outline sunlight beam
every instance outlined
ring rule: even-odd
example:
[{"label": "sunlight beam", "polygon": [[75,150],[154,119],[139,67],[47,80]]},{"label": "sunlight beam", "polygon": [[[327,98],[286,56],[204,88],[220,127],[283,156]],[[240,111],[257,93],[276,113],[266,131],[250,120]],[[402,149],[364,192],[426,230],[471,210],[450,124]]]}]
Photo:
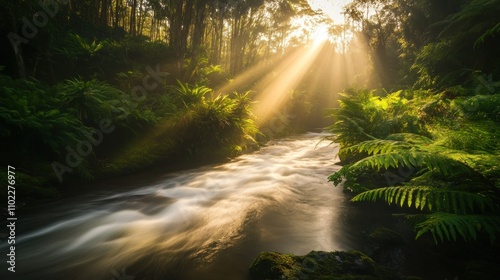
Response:
[{"label": "sunlight beam", "polygon": [[290,93],[298,84],[312,65],[316,57],[324,44],[313,44],[302,48],[297,51],[277,68],[277,75],[270,81],[266,85],[266,81],[259,83],[257,87],[262,89],[255,99],[258,101],[254,106],[254,113],[258,118],[256,122],[259,126],[267,121],[273,114],[277,110],[283,106]]},{"label": "sunlight beam", "polygon": [[316,44],[321,44],[329,40],[330,40],[330,36],[327,25],[321,24],[313,31],[312,36],[312,40],[313,44],[318,45]]}]

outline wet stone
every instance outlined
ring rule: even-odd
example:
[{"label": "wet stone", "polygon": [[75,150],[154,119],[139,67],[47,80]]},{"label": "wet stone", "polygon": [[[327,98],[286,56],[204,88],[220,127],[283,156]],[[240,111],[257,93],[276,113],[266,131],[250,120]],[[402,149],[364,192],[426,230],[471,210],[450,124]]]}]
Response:
[{"label": "wet stone", "polygon": [[257,257],[250,268],[250,273],[252,279],[259,280],[270,279],[268,280],[281,279],[318,279],[359,280],[384,279],[389,280],[393,280],[405,279],[394,272],[382,266],[377,265],[370,257],[358,251],[337,251],[331,252],[313,251],[304,256],[298,256],[273,252],[263,252]]}]

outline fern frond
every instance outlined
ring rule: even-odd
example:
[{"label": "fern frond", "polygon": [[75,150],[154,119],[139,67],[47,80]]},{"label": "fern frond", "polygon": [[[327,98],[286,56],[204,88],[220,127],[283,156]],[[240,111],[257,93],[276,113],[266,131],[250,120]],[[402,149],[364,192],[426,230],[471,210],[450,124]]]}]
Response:
[{"label": "fern frond", "polygon": [[327,177],[329,182],[333,182],[334,185],[337,186],[342,182],[344,178],[349,176],[349,173],[348,173],[350,165],[346,165],[341,168],[341,169],[334,173],[333,173]]},{"label": "fern frond", "polygon": [[407,143],[414,144],[431,144],[435,141],[425,136],[419,134],[411,133],[395,133],[387,136],[386,139],[389,140],[403,141]]},{"label": "fern frond", "polygon": [[426,220],[416,225],[417,232],[416,239],[427,233],[431,233],[436,244],[445,240],[452,241],[450,240],[456,241],[458,235],[465,240],[476,240],[479,233],[483,232],[487,233],[492,243],[493,243],[500,232],[500,217],[496,215],[461,215],[449,213],[437,212],[427,216]]},{"label": "fern frond", "polygon": [[482,44],[483,44],[485,40],[489,37],[494,37],[496,33],[500,33],[500,23],[497,23],[496,25],[489,29],[475,41],[474,46],[474,48],[476,48]]},{"label": "fern frond", "polygon": [[350,168],[357,169],[369,168],[379,170],[383,168],[387,169],[391,167],[396,169],[400,166],[405,167],[413,167],[426,168],[429,170],[436,170],[445,175],[451,175],[457,173],[474,173],[474,170],[465,164],[459,161],[446,156],[434,153],[414,150],[401,150],[399,151],[393,151],[383,154],[378,154],[372,155],[361,160],[352,165]]},{"label": "fern frond", "polygon": [[[366,137],[368,139],[376,139],[376,138],[366,133],[365,129],[362,124],[363,120],[360,119],[355,117],[350,117],[342,115],[338,117],[339,121],[337,123],[333,125],[332,130],[333,131],[335,130],[335,126],[340,126],[344,132],[348,131],[349,133],[353,133],[353,132]],[[346,130],[345,127],[349,127],[349,130]]]},{"label": "fern frond", "polygon": [[395,187],[385,187],[366,191],[355,196],[352,200],[353,202],[368,201],[374,202],[380,199],[384,200],[388,204],[396,204],[402,207],[406,205],[421,210],[427,209],[431,211],[452,212],[450,213],[461,214],[472,213],[478,210],[482,212],[488,211],[492,211],[497,207],[490,196],[486,196],[480,193],[474,193],[463,191],[436,188],[425,186],[397,186]]},{"label": "fern frond", "polygon": [[412,145],[401,141],[387,140],[378,139],[374,140],[363,141],[359,144],[344,148],[344,152],[349,153],[356,152],[365,152],[371,155],[376,154],[384,154],[399,149],[408,149],[412,147]]}]

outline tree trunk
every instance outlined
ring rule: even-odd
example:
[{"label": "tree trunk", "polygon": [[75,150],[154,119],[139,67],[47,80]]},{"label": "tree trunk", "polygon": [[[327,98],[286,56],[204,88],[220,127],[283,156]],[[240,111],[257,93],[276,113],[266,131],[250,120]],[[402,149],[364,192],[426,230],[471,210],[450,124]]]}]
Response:
[{"label": "tree trunk", "polygon": [[189,32],[191,26],[194,2],[193,0],[186,0],[184,1],[170,1],[170,8],[168,11],[168,18],[170,26],[169,33],[170,39],[170,44],[174,51],[177,61],[177,67],[180,72],[182,68],[186,49]]},{"label": "tree trunk", "polygon": [[205,15],[206,5],[205,1],[201,0],[196,2],[196,12],[194,22],[194,27],[192,39],[192,49],[195,51],[201,46],[204,40],[205,26]]},{"label": "tree trunk", "polygon": [[114,26],[116,29],[119,25],[120,15],[120,4],[121,0],[115,0],[115,13]]},{"label": "tree trunk", "polygon": [[133,0],[130,14],[129,29],[129,31],[130,35],[135,36],[136,34],[136,20],[137,4],[137,0]]},{"label": "tree trunk", "polygon": [[143,9],[143,2],[142,0],[140,1],[139,10],[139,19],[137,25],[137,33],[138,35],[142,35],[142,29],[144,22],[146,13]]},{"label": "tree trunk", "polygon": [[100,19],[100,23],[103,25],[107,25],[108,23],[109,12],[108,14],[109,8],[110,0],[101,0],[101,4]]}]

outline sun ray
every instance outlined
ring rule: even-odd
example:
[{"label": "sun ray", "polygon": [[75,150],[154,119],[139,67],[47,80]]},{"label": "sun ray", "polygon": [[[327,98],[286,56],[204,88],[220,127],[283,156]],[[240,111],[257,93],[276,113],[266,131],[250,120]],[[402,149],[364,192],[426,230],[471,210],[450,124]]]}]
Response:
[{"label": "sun ray", "polygon": [[313,44],[321,44],[329,40],[330,40],[330,36],[329,31],[327,26],[323,24],[320,24],[312,33],[312,40]]},{"label": "sun ray", "polygon": [[283,106],[290,93],[298,84],[312,65],[316,57],[320,52],[322,44],[314,44],[300,48],[278,68],[277,76],[267,84],[264,82],[259,83],[257,87],[262,89],[255,99],[259,102],[255,103],[254,110],[255,114],[258,118],[256,123],[260,125],[264,123],[271,117],[274,112]]},{"label": "sun ray", "polygon": [[214,92],[219,93],[229,93],[237,90],[254,81],[259,73],[263,73],[268,71],[270,62],[268,61],[262,61],[237,76],[230,82],[219,87],[214,89]]}]

